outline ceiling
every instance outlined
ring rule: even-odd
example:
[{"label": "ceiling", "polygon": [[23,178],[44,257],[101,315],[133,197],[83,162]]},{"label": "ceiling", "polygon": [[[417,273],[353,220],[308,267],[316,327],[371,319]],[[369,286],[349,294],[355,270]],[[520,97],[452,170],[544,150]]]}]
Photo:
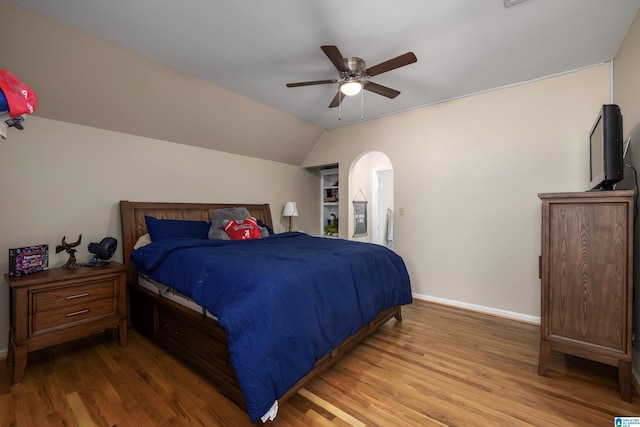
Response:
[{"label": "ceiling", "polygon": [[[281,0],[262,1],[162,0],[11,0],[15,4],[247,97],[328,129],[423,106],[463,96],[578,69],[613,59],[640,6],[640,0],[526,0],[506,9],[502,0],[370,0],[366,2],[326,0],[319,1]],[[389,99],[368,91],[343,101],[341,108],[327,108],[338,90],[335,84],[287,88],[285,83],[339,78],[336,69],[321,49],[320,45],[336,45],[343,55],[361,57],[369,67],[409,51],[417,55],[417,62],[373,77],[371,81],[401,91],[397,98]]]}]

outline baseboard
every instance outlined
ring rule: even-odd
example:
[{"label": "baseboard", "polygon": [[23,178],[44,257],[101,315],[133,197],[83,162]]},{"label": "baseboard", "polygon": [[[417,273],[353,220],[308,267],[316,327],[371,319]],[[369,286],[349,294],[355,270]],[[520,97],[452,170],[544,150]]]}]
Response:
[{"label": "baseboard", "polygon": [[532,324],[539,325],[540,323],[540,317],[532,316],[514,312],[503,310],[467,303],[419,294],[414,293],[413,296],[416,299],[428,301],[450,306],[497,316]]}]

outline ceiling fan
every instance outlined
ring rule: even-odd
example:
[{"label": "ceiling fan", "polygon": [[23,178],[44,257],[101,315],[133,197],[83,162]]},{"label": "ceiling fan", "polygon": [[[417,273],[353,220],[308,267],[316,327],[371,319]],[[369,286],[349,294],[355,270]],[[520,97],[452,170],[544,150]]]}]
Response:
[{"label": "ceiling fan", "polygon": [[322,80],[292,83],[288,83],[286,87],[297,87],[324,84],[339,84],[339,90],[328,108],[333,108],[340,105],[345,96],[352,96],[358,94],[362,88],[386,97],[392,99],[398,96],[400,92],[396,90],[370,81],[369,78],[400,67],[408,65],[417,61],[415,54],[411,52],[406,53],[376,65],[372,67],[366,68],[364,59],[356,57],[344,57],[336,46],[330,45],[325,45],[320,47],[338,70],[340,78],[331,80]]}]

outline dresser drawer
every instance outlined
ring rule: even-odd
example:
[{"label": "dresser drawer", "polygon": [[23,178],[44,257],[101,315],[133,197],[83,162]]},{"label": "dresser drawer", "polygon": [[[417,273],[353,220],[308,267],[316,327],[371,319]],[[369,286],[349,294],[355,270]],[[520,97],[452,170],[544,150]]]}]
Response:
[{"label": "dresser drawer", "polygon": [[95,318],[116,313],[117,299],[113,298],[106,298],[74,304],[67,304],[66,306],[50,310],[33,313],[32,333],[36,333],[40,331],[59,326],[68,325],[75,322],[86,321]]},{"label": "dresser drawer", "polygon": [[32,299],[31,313],[35,313],[62,308],[77,304],[84,303],[106,298],[112,298],[116,296],[116,280],[112,278],[103,280],[87,282],[71,286],[62,287],[33,291],[31,295]]},{"label": "dresser drawer", "polygon": [[212,336],[188,325],[178,317],[174,316],[170,313],[163,310],[158,310],[158,324],[157,337],[161,340],[167,340],[179,345],[185,349],[185,356],[189,359],[197,359],[210,365],[216,369],[234,378],[236,375],[231,362],[227,344]]}]

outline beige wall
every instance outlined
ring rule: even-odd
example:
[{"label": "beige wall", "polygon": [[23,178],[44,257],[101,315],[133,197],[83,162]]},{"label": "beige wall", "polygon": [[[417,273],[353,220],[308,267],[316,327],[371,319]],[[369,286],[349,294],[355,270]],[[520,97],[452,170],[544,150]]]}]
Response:
[{"label": "beige wall", "polygon": [[[109,235],[117,238],[122,245],[119,206],[119,200],[148,201],[270,203],[276,232],[284,232],[288,223],[280,216],[283,202],[296,199],[300,215],[295,222],[304,228],[307,215],[305,176],[299,167],[255,158],[231,154],[40,118],[27,116],[24,131],[10,130],[9,139],[0,142],[0,251],[0,271],[8,272],[8,248],[45,243],[49,245],[50,266],[59,266],[67,260],[66,253],[55,254],[55,247],[65,235],[72,242],[82,233],[83,239],[76,256],[80,263],[90,260],[87,245]],[[8,331],[9,293],[7,285],[3,279],[0,284],[0,331]],[[0,353],[6,350],[6,339],[0,339]],[[120,246],[113,260],[123,260]]]},{"label": "beige wall", "polygon": [[144,57],[13,5],[6,0],[0,0],[0,69],[10,70],[34,90],[39,98],[36,116],[174,142],[297,165],[301,164],[324,131],[320,127],[187,74],[152,61]]},{"label": "beige wall", "polygon": [[[625,135],[630,134],[633,129],[640,123],[640,17],[637,16],[618,51],[614,63],[614,100],[620,107],[624,117],[624,129]],[[635,146],[640,146],[640,140],[634,138]]]},{"label": "beige wall", "polygon": [[[378,150],[388,155],[393,166],[395,186],[394,248],[406,261],[412,281],[413,290],[418,296],[534,321],[540,318],[540,283],[538,277],[538,257],[540,253],[540,203],[537,192],[582,191],[588,186],[588,163],[587,134],[592,124],[599,105],[609,101],[609,64],[604,64],[576,72],[452,101],[329,131],[303,166],[310,166],[339,162],[341,184],[347,183],[349,167],[362,152]],[[340,217],[346,217],[348,204],[340,203]],[[403,207],[405,216],[397,215]]]},{"label": "beige wall", "polygon": [[[640,170],[640,19],[637,15],[635,20],[627,34],[626,38],[617,53],[614,63],[614,102],[620,106],[623,116],[624,135],[632,138],[627,156],[626,163],[632,164],[636,170]],[[640,250],[637,245],[640,228],[636,224],[636,244],[634,256],[634,272],[636,295],[638,295],[638,286],[640,282]],[[640,330],[640,298],[636,298],[634,306],[634,332],[637,338]],[[625,179],[621,187],[635,189],[634,175],[630,169],[625,169]],[[633,365],[633,371],[637,381],[640,370],[640,352],[634,350]]]}]

